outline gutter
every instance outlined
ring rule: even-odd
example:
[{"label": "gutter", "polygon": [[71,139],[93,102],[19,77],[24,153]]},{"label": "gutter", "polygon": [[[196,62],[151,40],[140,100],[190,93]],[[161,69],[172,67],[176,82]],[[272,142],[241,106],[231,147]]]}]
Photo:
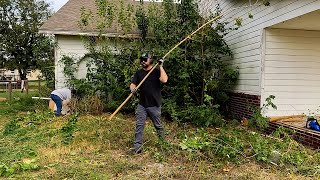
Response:
[{"label": "gutter", "polygon": [[[62,35],[79,36],[99,36],[100,34],[96,32],[92,31],[93,32],[87,32],[73,31],[55,30],[39,30],[40,35],[41,34],[45,34]],[[117,37],[120,38],[141,38],[140,34],[128,34],[124,35],[119,33],[105,33],[107,34],[102,34],[102,36],[109,37],[113,37],[113,38]]]}]

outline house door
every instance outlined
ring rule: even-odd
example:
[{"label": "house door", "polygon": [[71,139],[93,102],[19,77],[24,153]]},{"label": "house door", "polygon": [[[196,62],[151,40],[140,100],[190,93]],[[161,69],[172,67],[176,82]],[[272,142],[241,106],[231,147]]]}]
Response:
[{"label": "house door", "polygon": [[264,82],[263,93],[264,97],[268,97],[270,95],[274,95],[275,99],[274,103],[278,106],[278,110],[271,110],[267,112],[267,115],[272,116],[292,115],[305,113],[306,114],[319,113],[320,107],[320,31],[295,30],[291,29],[266,29],[264,71]]}]

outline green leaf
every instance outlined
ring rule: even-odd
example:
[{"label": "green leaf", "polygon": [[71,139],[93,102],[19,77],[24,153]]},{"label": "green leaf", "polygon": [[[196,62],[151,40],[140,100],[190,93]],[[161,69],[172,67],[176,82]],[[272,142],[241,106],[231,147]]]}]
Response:
[{"label": "green leaf", "polygon": [[208,95],[206,93],[204,97],[204,102],[206,102],[210,103],[213,99],[214,98]]},{"label": "green leaf", "polygon": [[235,25],[239,26],[243,25],[242,24],[243,19],[239,17],[235,19]]},{"label": "green leaf", "polygon": [[270,6],[270,4],[269,0],[263,0],[263,5],[268,6]]},{"label": "green leaf", "polygon": [[21,162],[23,163],[19,163],[22,170],[30,170],[31,169],[31,165],[28,163],[27,163]]},{"label": "green leaf", "polygon": [[9,168],[8,168],[4,174],[6,177],[7,175],[7,177],[12,175],[13,173],[14,175],[15,169],[11,167]]},{"label": "green leaf", "polygon": [[180,146],[182,150],[184,150],[188,149],[188,145],[187,147],[184,143],[180,143],[179,146]]}]

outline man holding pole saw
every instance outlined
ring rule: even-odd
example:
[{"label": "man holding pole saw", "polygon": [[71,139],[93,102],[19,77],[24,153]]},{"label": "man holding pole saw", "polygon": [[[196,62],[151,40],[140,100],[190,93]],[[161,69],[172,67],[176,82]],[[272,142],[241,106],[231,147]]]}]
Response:
[{"label": "man holding pole saw", "polygon": [[[222,13],[221,15],[215,17],[204,24],[190,34],[178,43],[163,56],[153,68],[151,62],[151,57],[149,54],[145,54],[146,56],[141,56],[140,62],[144,69],[138,71],[135,75],[130,86],[131,93],[126,99],[111,115],[108,119],[111,120],[117,113],[129,100],[137,90],[139,88],[143,89],[139,94],[144,96],[140,98],[140,102],[137,108],[137,122],[136,131],[135,144],[134,149],[136,153],[140,152],[141,147],[144,124],[147,114],[151,112],[146,110],[151,107],[156,107],[159,111],[158,113],[160,118],[160,101],[161,97],[160,88],[160,82],[166,82],[168,78],[162,66],[163,60],[173,51],[183,43],[189,39],[204,27],[208,25],[222,17]],[[155,86],[149,82],[147,85],[143,82],[147,79],[149,79],[148,81],[158,81],[154,83],[158,85]],[[154,122],[153,117],[152,119],[157,129],[162,130],[163,135],[163,129],[159,121],[158,127]],[[152,106],[146,105],[146,99],[148,104],[152,102],[148,100],[151,96],[153,102]],[[155,70],[158,64],[160,67],[159,69]],[[153,94],[158,92],[158,97]],[[144,109],[144,114],[139,112]],[[140,121],[140,119],[144,119],[144,122]],[[148,77],[153,74],[151,78]],[[157,91],[153,90],[157,88]]]},{"label": "man holding pole saw", "polygon": [[[164,131],[160,121],[161,111],[161,92],[160,83],[167,83],[168,77],[162,65],[164,60],[165,59],[159,59],[158,62],[159,69],[154,69],[139,88],[139,95],[140,93],[139,103],[136,109],[136,125],[134,145],[132,152],[136,154],[141,152],[142,143],[143,139],[143,133],[146,119],[148,115],[149,115],[160,139],[164,139]],[[130,89],[133,94],[137,93],[137,86],[149,72],[153,68],[152,63],[151,55],[148,53],[143,53],[140,59],[140,64],[142,65],[142,69],[138,70],[135,74],[132,80],[130,85]]]}]

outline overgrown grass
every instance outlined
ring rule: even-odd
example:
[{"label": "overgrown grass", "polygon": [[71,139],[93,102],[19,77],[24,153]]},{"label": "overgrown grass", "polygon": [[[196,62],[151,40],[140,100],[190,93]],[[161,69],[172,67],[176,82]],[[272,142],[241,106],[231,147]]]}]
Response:
[{"label": "overgrown grass", "polygon": [[7,100],[8,101],[0,101],[0,117],[4,115],[13,116],[14,116],[21,112],[25,112],[38,110],[42,110],[47,108],[48,106],[48,101],[46,100],[34,100],[30,97],[34,96],[38,96],[40,94],[37,92],[29,92],[28,96],[26,93],[15,92],[11,101]]},{"label": "overgrown grass", "polygon": [[17,102],[10,105],[4,104],[7,114],[0,117],[0,176],[21,179],[145,179],[262,179],[319,178],[319,160],[320,154],[315,151],[303,147],[290,138],[290,132],[280,128],[274,136],[269,137],[240,126],[232,124],[219,128],[198,129],[188,124],[165,123],[167,141],[158,141],[153,125],[149,120],[145,128],[143,152],[137,155],[129,155],[128,152],[133,143],[135,123],[134,117],[119,115],[111,121],[107,120],[108,115],[94,116],[77,116],[55,117],[52,113],[45,110],[29,111],[8,111],[9,107],[19,107]]}]

